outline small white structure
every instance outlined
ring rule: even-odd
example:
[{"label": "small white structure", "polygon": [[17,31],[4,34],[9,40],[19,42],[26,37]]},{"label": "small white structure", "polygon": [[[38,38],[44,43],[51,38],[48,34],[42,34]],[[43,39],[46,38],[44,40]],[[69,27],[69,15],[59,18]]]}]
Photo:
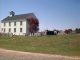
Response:
[{"label": "small white structure", "polygon": [[32,17],[36,18],[34,14],[32,13],[24,14],[18,15],[14,15],[14,14],[13,10],[12,12],[9,13],[13,15],[11,16],[9,16],[2,20],[1,23],[1,33],[12,33],[14,35],[29,35],[30,34],[29,27],[30,25],[28,23],[27,18],[31,16]]}]

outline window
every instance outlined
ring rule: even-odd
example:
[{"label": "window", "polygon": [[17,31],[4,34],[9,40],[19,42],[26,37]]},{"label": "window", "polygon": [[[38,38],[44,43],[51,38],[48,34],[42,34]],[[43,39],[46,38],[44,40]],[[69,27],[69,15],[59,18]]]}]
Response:
[{"label": "window", "polygon": [[4,27],[4,31],[5,33],[5,29]]},{"label": "window", "polygon": [[14,22],[14,26],[16,26],[16,22]]},{"label": "window", "polygon": [[20,28],[20,32],[22,32],[22,28]]},{"label": "window", "polygon": [[22,21],[20,21],[20,25],[22,25]]},{"label": "window", "polygon": [[2,30],[3,32],[3,27]]},{"label": "window", "polygon": [[9,28],[9,32],[11,32],[11,28]]},{"label": "window", "polygon": [[14,28],[14,32],[16,32],[16,28]]},{"label": "window", "polygon": [[5,21],[4,23],[4,27],[6,25]]},{"label": "window", "polygon": [[11,26],[11,22],[9,22],[9,26]]}]

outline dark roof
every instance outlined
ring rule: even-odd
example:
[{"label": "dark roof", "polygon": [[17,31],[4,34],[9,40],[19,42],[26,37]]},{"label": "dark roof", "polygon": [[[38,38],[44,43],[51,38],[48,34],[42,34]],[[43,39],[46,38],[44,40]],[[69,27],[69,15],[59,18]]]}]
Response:
[{"label": "dark roof", "polygon": [[29,13],[27,14],[22,14],[13,16],[9,16],[5,18],[0,22],[3,22],[13,20],[25,19],[26,19],[30,16],[37,18],[36,17],[33,13]]}]

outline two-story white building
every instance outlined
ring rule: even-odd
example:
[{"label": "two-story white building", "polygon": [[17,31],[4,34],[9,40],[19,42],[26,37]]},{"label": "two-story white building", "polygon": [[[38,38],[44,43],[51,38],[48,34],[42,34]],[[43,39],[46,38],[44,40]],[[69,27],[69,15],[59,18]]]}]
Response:
[{"label": "two-story white building", "polygon": [[37,19],[35,15],[33,13],[23,14],[18,15],[14,15],[14,14],[13,10],[12,13],[13,11],[12,16],[9,16],[5,18],[2,20],[1,21],[1,33],[12,33],[14,35],[26,35],[24,34],[29,35],[30,33],[30,26],[31,26],[28,21],[29,19],[27,18],[32,17],[36,19]]}]

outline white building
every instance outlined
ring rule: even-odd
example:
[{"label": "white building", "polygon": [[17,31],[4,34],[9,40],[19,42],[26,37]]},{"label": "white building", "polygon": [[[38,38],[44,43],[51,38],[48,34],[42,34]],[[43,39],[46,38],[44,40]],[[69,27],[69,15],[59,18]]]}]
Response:
[{"label": "white building", "polygon": [[26,14],[16,15],[12,14],[12,16],[9,16],[5,18],[1,21],[1,33],[12,33],[14,35],[26,35],[24,34],[29,35],[31,33],[30,29],[29,29],[31,25],[30,25],[28,21],[29,19],[27,18],[32,17],[36,19],[37,19],[35,15],[33,13],[30,13]]}]

